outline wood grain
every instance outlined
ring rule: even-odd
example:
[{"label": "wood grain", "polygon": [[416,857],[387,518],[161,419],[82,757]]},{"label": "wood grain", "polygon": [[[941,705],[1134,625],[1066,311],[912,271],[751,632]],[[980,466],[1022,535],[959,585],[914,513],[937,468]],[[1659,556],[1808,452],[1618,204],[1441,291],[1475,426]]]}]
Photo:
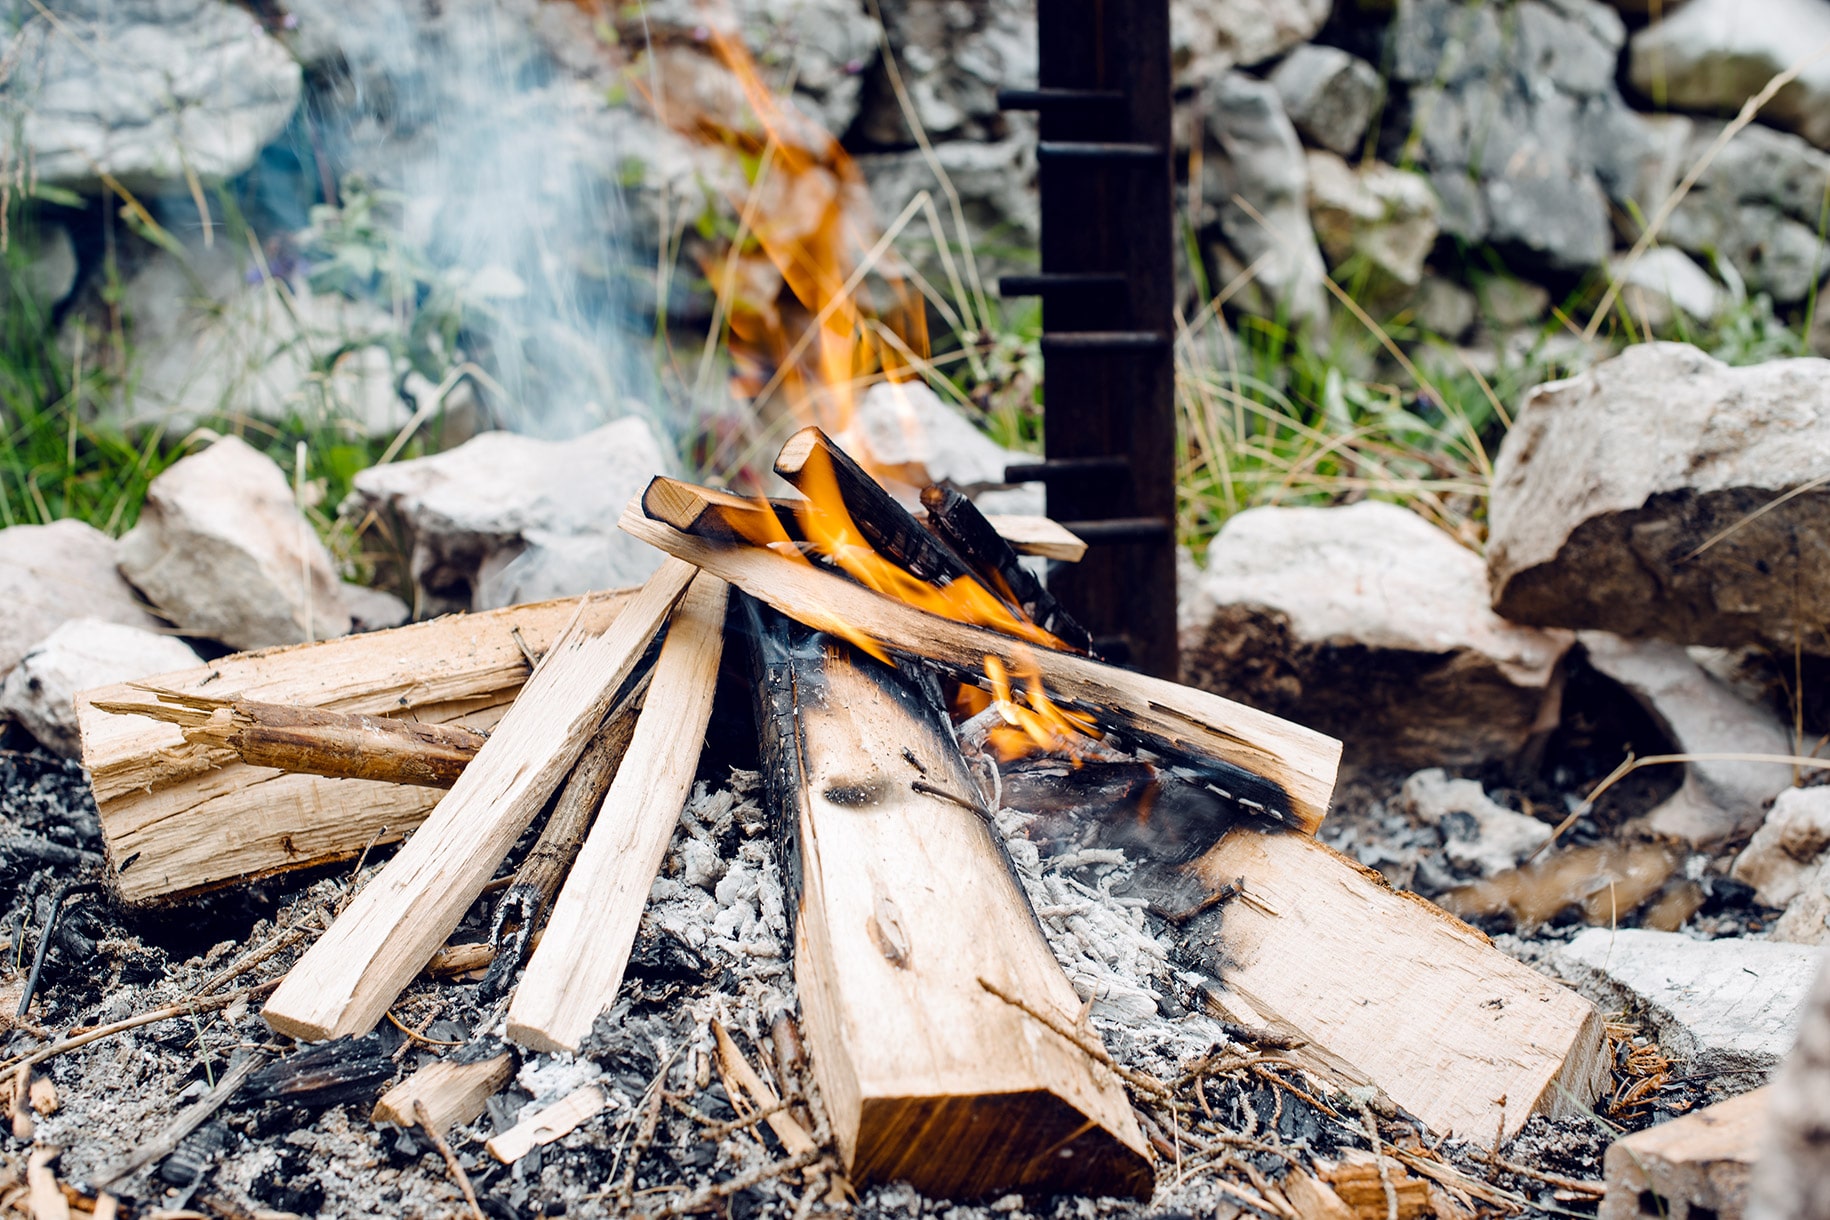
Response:
[{"label": "wood grain", "polygon": [[928,1194],[978,1196],[1031,1188],[1105,1195],[1148,1195],[1151,1176],[1142,1139],[1120,1080],[1073,1042],[986,989],[983,978],[1071,1028],[1081,1004],[1047,945],[987,824],[961,803],[914,788],[917,781],[962,796],[975,790],[939,712],[915,703],[894,672],[861,660],[845,645],[814,640],[822,655],[769,662],[769,687],[792,681],[792,703],[770,711],[770,750],[793,752],[769,780],[777,818],[797,826],[799,873],[794,969],[812,1068],[849,1177],[860,1183],[906,1179]]},{"label": "wood grain", "polygon": [[576,761],[694,574],[690,565],[670,561],[651,577],[600,637],[572,629],[551,647],[479,754],[406,846],[369,882],[271,996],[262,1014],[274,1030],[310,1042],[367,1031],[449,936],[498,865]]},{"label": "wood grain", "polygon": [[[1349,1085],[1374,1085],[1437,1131],[1490,1144],[1499,1130],[1509,1139],[1537,1112],[1560,1118],[1592,1103],[1607,1078],[1601,1017],[1588,1000],[1494,948],[1482,934],[1419,897],[1393,891],[1377,873],[1302,835],[1235,830],[1190,867],[1213,890],[1243,877],[1247,896],[1209,917],[1219,927],[1209,969],[1221,980],[1209,999],[1225,1018],[1301,1038],[1307,1045],[1289,1054]],[[1189,943],[1197,943],[1205,923],[1190,924]]]},{"label": "wood grain", "polygon": [[[84,761],[97,801],[111,887],[122,901],[134,905],[164,902],[236,881],[353,857],[372,844],[396,841],[424,819],[441,797],[438,791],[357,780],[298,775],[244,764],[229,747],[187,741],[180,726],[98,710],[96,701],[154,704],[155,695],[123,683],[84,692],[76,698]],[[492,727],[527,677],[529,667],[514,634],[536,651],[544,650],[580,609],[576,598],[438,620],[324,642],[241,654],[147,680],[162,689],[375,715],[394,715],[482,730]],[[580,629],[600,633],[614,620],[628,593],[595,598],[582,612]]]},{"label": "wood grain", "polygon": [[1768,1119],[1769,1089],[1762,1087],[1635,1133],[1612,1143],[1603,1158],[1607,1192],[1599,1209],[1598,1220],[1638,1220],[1648,1214],[1644,1192],[1654,1194],[1650,1214],[1684,1220],[1706,1216],[1722,1220],[1737,1220],[1745,1213],[1753,1165],[1762,1150]]},{"label": "wood grain", "polygon": [[575,1051],[599,1014],[615,1000],[653,883],[693,782],[711,709],[723,643],[728,586],[716,577],[703,573],[694,578],[669,627],[628,750],[554,904],[543,941],[530,959],[508,1010],[508,1038],[540,1051]]},{"label": "wood grain", "polygon": [[1046,516],[1011,514],[987,514],[987,519],[1002,538],[1020,554],[1043,557],[1070,563],[1077,562],[1084,556],[1087,548],[1086,542],[1059,523]]},{"label": "wood grain", "polygon": [[1212,694],[1065,653],[1035,648],[997,632],[953,622],[884,597],[801,558],[772,548],[699,538],[648,511],[672,512],[691,486],[658,479],[650,488],[666,496],[632,502],[620,521],[624,531],[722,577],[762,601],[817,630],[840,633],[860,627],[891,650],[927,659],[965,674],[981,673],[986,656],[998,657],[1013,673],[1039,672],[1051,696],[1068,707],[1092,712],[1107,725],[1146,738],[1163,750],[1219,760],[1259,776],[1282,790],[1290,823],[1311,833],[1327,813],[1342,744],[1310,729]]},{"label": "wood grain", "polygon": [[506,1084],[513,1070],[513,1056],[506,1051],[475,1062],[459,1063],[446,1059],[429,1063],[383,1094],[372,1108],[371,1120],[409,1127],[416,1125],[415,1103],[423,1103],[434,1128],[442,1134],[453,1127],[468,1125],[482,1113],[488,1100]]}]

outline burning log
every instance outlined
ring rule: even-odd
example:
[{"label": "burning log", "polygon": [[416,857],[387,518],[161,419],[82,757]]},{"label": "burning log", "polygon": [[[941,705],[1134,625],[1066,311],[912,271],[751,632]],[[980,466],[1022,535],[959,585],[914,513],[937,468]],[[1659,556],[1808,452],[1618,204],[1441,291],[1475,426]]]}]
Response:
[{"label": "burning log", "polygon": [[501,861],[584,750],[694,574],[689,564],[665,563],[602,635],[593,639],[574,627],[553,645],[487,743],[420,830],[295,965],[262,1012],[275,1031],[311,1041],[368,1030],[453,931]]},{"label": "burning log", "polygon": [[[229,883],[353,857],[372,845],[396,841],[421,822],[440,798],[439,790],[360,780],[340,780],[250,766],[219,742],[189,742],[180,727],[111,709],[115,706],[158,707],[155,697],[124,683],[81,693],[77,701],[84,765],[91,779],[114,892],[129,905],[162,902]],[[527,650],[543,650],[574,617],[581,631],[599,633],[614,621],[629,594],[619,593],[513,607],[311,644],[226,657],[201,667],[152,679],[161,689],[188,696],[216,695],[372,716],[407,714],[419,721],[485,730],[495,723],[528,676]]]},{"label": "burning log", "polygon": [[508,1037],[536,1050],[575,1050],[598,1016],[611,1003],[620,984],[653,883],[692,783],[709,717],[723,642],[727,586],[715,577],[701,574],[694,580],[668,630],[626,758],[604,800],[604,806],[560,892],[542,942],[525,971],[508,1011]]},{"label": "burning log", "polygon": [[1208,993],[1209,1007],[1226,1019],[1286,1036],[1302,1044],[1287,1055],[1345,1086],[1374,1085],[1437,1132],[1485,1142],[1513,1137],[1534,1113],[1560,1116],[1584,1111],[1608,1077],[1602,1019],[1590,1001],[1494,948],[1482,934],[1419,897],[1393,891],[1377,873],[1306,837],[1239,830],[1229,834],[1188,869],[1214,893],[1231,886],[1247,896],[1221,911],[1217,937],[1194,924],[1186,943],[1212,942],[1210,971],[1222,982]]},{"label": "burning log", "polygon": [[763,536],[765,526],[741,516],[747,507],[741,499],[660,477],[623,513],[621,528],[665,551],[712,572],[782,612],[814,628],[851,639],[861,632],[891,651],[922,658],[970,680],[984,682],[987,657],[1018,675],[1034,674],[1061,705],[1090,715],[1159,754],[1209,760],[1232,768],[1235,798],[1310,834],[1325,815],[1340,755],[1340,743],[1317,732],[1217,696],[1064,652],[1035,647],[998,632],[946,619],[881,595],[795,555],[730,539]]},{"label": "burning log", "polygon": [[1054,958],[980,809],[976,790],[933,691],[833,640],[779,619],[764,627],[758,618],[756,688],[773,817],[788,841],[795,934],[794,966],[813,1071],[849,1176],[858,1182],[903,1179],[934,1195],[978,1195],[1028,1187],[1143,1196],[1151,1186],[1143,1140],[1118,1077],[1069,1038],[993,994],[982,979],[1071,1028],[1081,1005]]},{"label": "burning log", "polygon": [[1092,637],[1086,628],[1072,618],[1030,571],[1022,567],[1017,551],[999,535],[991,521],[963,494],[949,487],[929,486],[921,494],[930,527],[967,561],[976,575],[1001,596],[1017,605],[1030,620],[1057,636],[1077,652],[1092,653]]},{"label": "burning log", "polygon": [[97,711],[144,716],[181,726],[187,743],[208,747],[220,743],[249,765],[287,772],[449,789],[486,739],[485,734],[457,725],[445,725],[244,700],[227,700],[167,691],[139,683],[160,701],[154,704],[109,700],[91,700]]}]

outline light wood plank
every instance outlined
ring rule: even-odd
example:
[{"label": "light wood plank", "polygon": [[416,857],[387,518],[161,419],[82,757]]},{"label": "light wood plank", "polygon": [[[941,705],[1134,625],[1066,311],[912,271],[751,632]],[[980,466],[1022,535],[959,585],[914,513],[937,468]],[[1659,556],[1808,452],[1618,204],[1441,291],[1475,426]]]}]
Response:
[{"label": "light wood plank", "polygon": [[628,751],[553,907],[542,944],[529,961],[508,1011],[508,1038],[540,1051],[575,1050],[619,988],[650,891],[690,790],[709,718],[723,643],[728,586],[714,576],[696,576],[668,629]]},{"label": "light wood plank", "polygon": [[603,1110],[607,1103],[607,1096],[599,1085],[592,1084],[578,1089],[551,1105],[517,1122],[515,1126],[487,1141],[485,1149],[501,1163],[512,1164],[535,1148],[561,1138]]},{"label": "light wood plank", "polygon": [[1071,563],[1080,561],[1088,547],[1084,541],[1061,524],[1046,516],[1011,514],[986,514],[987,519],[999,535],[1020,554],[1047,558]]},{"label": "light wood plank", "polygon": [[1752,1168],[1763,1149],[1771,1093],[1765,1086],[1629,1135],[1609,1146],[1603,1160],[1607,1191],[1599,1210],[1599,1220],[1637,1220],[1650,1216],[1681,1220],[1707,1215],[1712,1220],[1738,1220],[1746,1211]]},{"label": "light wood plank", "polygon": [[434,1128],[442,1135],[453,1127],[471,1124],[483,1111],[488,1100],[506,1084],[513,1070],[513,1056],[506,1051],[475,1062],[457,1063],[447,1058],[430,1063],[384,1093],[372,1108],[371,1120],[409,1127],[416,1125],[415,1103],[423,1103]]},{"label": "light wood plank", "polygon": [[1308,1044],[1290,1054],[1350,1085],[1372,1084],[1438,1132],[1490,1143],[1499,1130],[1509,1139],[1536,1112],[1560,1118],[1592,1103],[1606,1079],[1603,1023],[1591,1002],[1496,949],[1477,931],[1419,897],[1394,891],[1373,871],[1302,835],[1235,830],[1188,868],[1214,890],[1243,877],[1246,896],[1213,915],[1189,928],[1190,944],[1214,934],[1211,970],[1221,982],[1209,1000],[1225,1018],[1295,1036]]},{"label": "light wood plank", "polygon": [[571,630],[551,648],[483,748],[412,839],[364,889],[293,968],[262,1012],[274,1030],[310,1042],[367,1031],[450,935],[503,858],[575,762],[694,575],[690,565],[670,561],[651,577],[600,637]]},{"label": "light wood plank", "polygon": [[[1000,633],[954,622],[890,599],[778,549],[694,536],[648,511],[666,512],[675,523],[690,516],[697,488],[671,480],[658,480],[622,514],[621,527],[632,535],[718,575],[762,601],[813,628],[843,636],[860,629],[893,650],[921,657],[963,673],[981,673],[986,656],[998,657],[1012,673],[1039,672],[1051,696],[1068,707],[1092,713],[1110,726],[1152,739],[1161,749],[1230,763],[1282,792],[1255,792],[1264,804],[1281,799],[1286,807],[1276,811],[1305,832],[1312,832],[1326,814],[1339,762],[1341,743],[1305,727],[1212,694],[1066,653],[1033,647]],[[741,511],[741,507],[707,499],[721,511]]]}]

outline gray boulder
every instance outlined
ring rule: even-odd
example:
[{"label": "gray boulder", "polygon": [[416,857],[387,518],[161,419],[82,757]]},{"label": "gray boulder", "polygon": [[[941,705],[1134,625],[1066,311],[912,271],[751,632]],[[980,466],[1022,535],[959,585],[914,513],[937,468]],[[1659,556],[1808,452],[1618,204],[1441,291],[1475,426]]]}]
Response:
[{"label": "gray boulder", "polygon": [[301,70],[286,49],[265,34],[252,12],[220,0],[61,0],[54,20],[39,19],[26,4],[10,5],[18,36],[8,55],[16,65],[0,98],[0,161],[26,165],[37,180],[82,190],[101,190],[103,173],[136,191],[183,185],[188,171],[210,181],[241,174],[288,123],[301,92]]},{"label": "gray boulder", "polygon": [[1818,1220],[1830,1214],[1830,955],[1826,955],[1799,1022],[1796,1040],[1771,1083],[1764,1147],[1753,1168],[1747,1220]]},{"label": "gray boulder", "polygon": [[1679,249],[1666,245],[1647,250],[1631,267],[1624,266],[1624,257],[1615,261],[1613,273],[1623,285],[1620,299],[1635,322],[1654,332],[1665,330],[1681,315],[1693,322],[1707,322],[1715,316],[1726,300],[1726,293],[1700,266]]},{"label": "gray boulder", "polygon": [[1286,112],[1299,131],[1318,145],[1345,157],[1357,151],[1369,124],[1385,97],[1384,82],[1376,67],[1339,48],[1316,44],[1304,44],[1294,49],[1274,70],[1270,77],[1279,94]]},{"label": "gray boulder", "polygon": [[[1774,77],[1830,40],[1830,4],[1823,0],[1690,0],[1633,35],[1628,72],[1634,88],[1674,109],[1730,115]],[[1793,129],[1820,148],[1830,148],[1830,59],[1817,58],[1761,109],[1762,120]]]},{"label": "gray boulder", "polygon": [[1369,160],[1356,169],[1331,152],[1312,150],[1307,154],[1310,214],[1318,240],[1331,265],[1337,266],[1358,255],[1384,284],[1415,288],[1421,283],[1425,263],[1438,234],[1436,197],[1424,176]]},{"label": "gray boulder", "polygon": [[29,648],[55,631],[64,622],[80,618],[103,620],[155,632],[162,626],[116,569],[116,542],[84,522],[66,519],[42,526],[15,526],[0,531],[0,603],[8,608],[0,617],[0,676],[11,670]]},{"label": "gray boulder", "polygon": [[117,557],[121,573],[186,634],[209,637],[237,649],[252,649],[342,636],[351,627],[334,563],[311,524],[295,503],[285,474],[276,463],[235,436],[225,436],[200,453],[181,459],[151,482],[138,524],[120,541]]},{"label": "gray boulder", "polygon": [[[1770,709],[1747,702],[1705,670],[1680,646],[1656,640],[1628,640],[1606,632],[1586,631],[1577,636],[1592,667],[1627,690],[1643,706],[1681,754],[1789,756],[1794,750],[1791,735]],[[1794,773],[1789,765],[1706,758],[1685,765],[1685,780],[1678,792],[1646,815],[1653,831],[1699,844],[1717,842],[1743,834],[1759,824],[1765,804],[1792,786]]]},{"label": "gray boulder", "polygon": [[1809,947],[1738,938],[1698,941],[1678,933],[1591,927],[1554,952],[1551,961],[1608,1009],[1642,1010],[1666,1054],[1694,1072],[1770,1070],[1792,1045],[1816,967],[1817,952]]},{"label": "gray boulder", "polygon": [[1755,887],[1759,902],[1784,909],[1784,914],[1772,930],[1773,939],[1798,943],[1823,944],[1830,936],[1825,917],[1830,916],[1830,787],[1790,788],[1780,794],[1758,830],[1734,862],[1732,876]]},{"label": "gray boulder", "polygon": [[1410,128],[1416,133],[1416,150],[1441,198],[1444,230],[1469,243],[1488,241],[1561,271],[1581,271],[1601,264],[1612,245],[1607,199],[1620,191],[1646,137],[1614,85],[1615,60],[1626,34],[1618,13],[1590,0],[1461,3],[1457,0],[1400,0],[1390,35],[1394,78],[1409,85]]},{"label": "gray boulder", "polygon": [[11,715],[44,746],[66,757],[78,757],[81,751],[74,696],[80,691],[197,666],[203,661],[189,646],[170,636],[103,620],[85,618],[69,620],[27,652],[0,689],[0,714]]},{"label": "gray boulder", "polygon": [[[1037,79],[1035,0],[968,0],[938,5],[917,0],[884,0],[880,10],[908,99],[924,132],[933,141],[999,142],[1014,133],[1013,116],[998,110],[997,90]],[[863,108],[854,130],[868,145],[908,149],[917,142],[887,73],[880,68],[867,78]]]},{"label": "gray boulder", "polygon": [[1178,88],[1206,86],[1235,66],[1252,67],[1310,39],[1322,28],[1332,8],[1332,0],[1171,0],[1171,41],[1174,78]]},{"label": "gray boulder", "polygon": [[[1325,269],[1307,211],[1308,171],[1304,151],[1272,84],[1230,71],[1208,85],[1198,98],[1210,147],[1204,160],[1202,199],[1215,210],[1225,241],[1241,264],[1259,266],[1255,283],[1269,295],[1272,306],[1300,322],[1318,322],[1326,316]],[[1236,196],[1250,205],[1264,222],[1234,201]]]},{"label": "gray boulder", "polygon": [[1684,344],[1656,343],[1633,347],[1577,377],[1541,385],[1530,392],[1498,454],[1491,498],[1488,560],[1495,610],[1518,623],[1607,629],[1618,634],[1724,646],[1759,643],[1790,655],[1795,645],[1815,654],[1830,648],[1820,628],[1830,599],[1830,490],[1813,485],[1830,474],[1830,362],[1809,357],[1734,369]]},{"label": "gray boulder", "polygon": [[1345,508],[1257,508],[1232,516],[1210,546],[1205,570],[1189,593],[1182,636],[1184,681],[1301,721],[1345,740],[1348,758],[1423,765],[1473,763],[1516,756],[1533,734],[1557,723],[1559,665],[1572,637],[1567,633],[1522,627],[1499,618],[1488,605],[1480,557],[1407,509],[1368,500]]},{"label": "gray boulder", "polygon": [[360,471],[342,514],[358,521],[373,511],[387,523],[401,550],[409,556],[409,573],[418,590],[420,615],[454,609],[489,609],[521,602],[638,584],[660,564],[661,554],[621,532],[615,523],[627,502],[672,465],[647,422],[631,416],[569,440],[547,441],[504,432],[485,433],[445,453]]}]

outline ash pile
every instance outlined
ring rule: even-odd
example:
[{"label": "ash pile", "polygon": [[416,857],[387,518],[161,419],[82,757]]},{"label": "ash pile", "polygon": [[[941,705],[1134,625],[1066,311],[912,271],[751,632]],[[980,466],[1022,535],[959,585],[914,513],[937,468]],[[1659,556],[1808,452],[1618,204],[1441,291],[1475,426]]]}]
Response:
[{"label": "ash pile", "polygon": [[[1,1204],[37,1215],[809,1215],[826,1214],[1457,1216],[1593,1209],[1608,1199],[1692,1199],[1697,1168],[1748,1162],[1741,1144],[1671,1137],[1726,1125],[1715,1101],[1776,1060],[1676,1006],[1578,936],[1489,937],[1318,839],[1401,862],[1425,824],[1463,848],[1427,857],[1413,880],[1478,917],[1465,875],[1518,828],[1478,785],[1424,772],[1390,802],[1347,787],[1348,827],[1327,827],[1341,743],[1240,702],[1104,664],[1021,559],[1070,555],[1076,540],[1046,520],[988,518],[944,485],[907,509],[815,428],[791,438],[774,468],[802,497],[760,501],[657,477],[623,514],[622,529],[670,556],[640,589],[506,608],[216,661],[75,696],[83,766],[8,753],[14,1027],[5,1063],[14,1137]],[[1762,961],[1761,1020],[1777,1029],[1796,1018],[1805,976]],[[1728,1101],[1743,1135],[1762,1117],[1758,1092]],[[1586,995],[1533,966],[1584,978]]]}]

